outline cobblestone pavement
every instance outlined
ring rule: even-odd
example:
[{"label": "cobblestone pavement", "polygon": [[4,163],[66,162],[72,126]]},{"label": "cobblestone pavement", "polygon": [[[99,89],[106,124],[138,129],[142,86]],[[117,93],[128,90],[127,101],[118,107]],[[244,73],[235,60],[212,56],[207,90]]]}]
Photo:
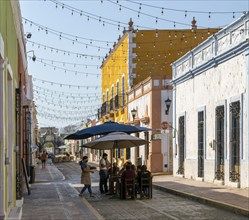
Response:
[{"label": "cobblestone pavement", "polygon": [[79,198],[78,192],[75,188],[71,186],[70,182],[65,182],[64,177],[60,171],[52,164],[47,163],[47,167],[44,169],[41,168],[41,164],[36,170],[36,183],[31,185],[31,195],[24,194],[24,200],[22,216],[22,220],[53,220],[65,220],[63,219],[72,220],[81,220],[83,219],[88,220],[103,219],[95,209],[83,198]]},{"label": "cobblestone pavement", "polygon": [[[144,199],[130,200],[123,200],[107,195],[100,194],[98,188],[98,179],[99,181],[98,170],[92,176],[92,187],[95,197],[91,198],[88,194],[88,192],[85,192],[84,198],[95,208],[104,219],[149,219],[154,219],[175,220],[179,219],[204,220],[221,219],[226,220],[243,220],[249,218],[220,209],[203,204],[184,198],[169,194],[160,190],[153,189],[153,199],[149,200]],[[74,162],[64,163],[56,164],[57,168],[66,176],[65,183],[69,184],[74,187],[79,191],[81,190],[80,179],[80,166]]]}]

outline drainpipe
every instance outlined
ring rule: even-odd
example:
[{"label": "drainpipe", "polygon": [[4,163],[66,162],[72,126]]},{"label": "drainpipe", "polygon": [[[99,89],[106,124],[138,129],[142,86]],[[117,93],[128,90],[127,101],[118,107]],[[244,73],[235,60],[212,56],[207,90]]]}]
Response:
[{"label": "drainpipe", "polygon": [[[5,219],[5,140],[4,142],[5,136],[5,131],[4,127],[5,123],[5,116],[4,118],[5,112],[3,107],[2,112],[0,109],[0,121],[3,122],[3,126],[0,126],[0,147],[1,151],[0,152],[0,220],[1,220]],[[0,90],[1,90],[0,94],[5,94],[4,91],[5,87],[4,82],[4,66],[7,61],[8,60],[1,59],[2,55],[0,51]],[[4,106],[4,97],[2,96],[0,96],[0,106]],[[1,40],[1,34],[0,36],[0,40]],[[1,42],[0,41],[0,46],[1,46]]]},{"label": "drainpipe", "polygon": [[[247,101],[247,113],[249,112],[249,90],[248,92],[249,86],[249,48],[248,48],[245,54],[246,58],[247,56],[246,63],[246,70],[245,70],[247,74],[247,82],[246,89],[247,93],[246,95],[247,99],[246,103]],[[246,146],[248,146],[249,146],[249,115],[247,114],[247,143]],[[243,148],[248,152],[244,152],[244,157],[247,161],[248,164],[249,162],[248,160],[249,156],[249,151],[248,147],[247,148]],[[246,174],[247,178],[249,175],[249,171],[247,168],[247,176]],[[247,39],[247,43],[249,44],[249,39]],[[247,186],[248,188],[249,182],[248,180]]]}]

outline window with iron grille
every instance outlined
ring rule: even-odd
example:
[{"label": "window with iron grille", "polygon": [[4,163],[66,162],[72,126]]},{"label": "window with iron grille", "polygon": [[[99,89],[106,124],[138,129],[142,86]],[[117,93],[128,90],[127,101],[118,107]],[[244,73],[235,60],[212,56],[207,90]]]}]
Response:
[{"label": "window with iron grille", "polygon": [[203,177],[204,175],[204,113],[205,112],[201,111],[199,112],[198,113],[198,177]]},{"label": "window with iron grille", "polygon": [[109,91],[106,91],[106,112],[109,112],[109,108],[108,104],[109,98]]},{"label": "window with iron grille", "polygon": [[215,176],[217,180],[224,180],[224,139],[225,135],[224,130],[224,106],[220,106],[216,107],[216,131],[215,129],[216,137],[216,152],[215,150],[216,156],[216,169]]},{"label": "window with iron grille", "polygon": [[125,104],[125,88],[124,75],[122,78],[122,106],[126,105]]},{"label": "window with iron grille", "polygon": [[144,132],[144,134],[145,138],[143,138],[147,141],[148,141],[147,145],[146,143],[144,148],[145,149],[144,153],[145,157],[145,160],[148,160],[149,153],[149,133],[148,132]]},{"label": "window with iron grille", "polygon": [[119,82],[117,82],[116,85],[117,88],[116,89],[115,104],[115,108],[119,108]]},{"label": "window with iron grille", "polygon": [[113,111],[114,107],[113,109],[114,105],[113,106],[114,98],[114,86],[112,86],[111,94],[110,105],[110,111]]},{"label": "window with iron grille", "polygon": [[231,127],[230,128],[230,175],[230,180],[234,182],[239,182],[240,180],[240,102],[238,101],[230,104]]},{"label": "window with iron grille", "polygon": [[178,143],[179,147],[178,164],[178,169],[177,173],[183,175],[184,173],[184,162],[185,154],[184,156],[185,148],[185,118],[186,117],[183,116],[179,117],[178,126]]}]

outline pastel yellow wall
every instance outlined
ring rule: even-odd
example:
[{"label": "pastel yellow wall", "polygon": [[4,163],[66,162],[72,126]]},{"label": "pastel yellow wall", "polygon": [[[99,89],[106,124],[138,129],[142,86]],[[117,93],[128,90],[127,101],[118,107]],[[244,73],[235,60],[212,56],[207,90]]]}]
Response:
[{"label": "pastel yellow wall", "polygon": [[[5,114],[4,116],[5,120],[0,126],[4,126],[5,134],[4,140],[0,140],[1,141],[0,145],[1,149],[3,146],[8,146],[8,127],[7,125],[8,121],[8,117],[13,117],[14,128],[13,144],[15,147],[16,143],[16,136],[15,113],[15,87],[17,82],[18,72],[18,45],[17,36],[14,24],[12,9],[11,5],[11,1],[0,1],[0,32],[2,36],[4,43],[4,59],[8,59],[8,63],[10,64],[13,74],[12,86],[13,92],[12,90],[13,98],[12,96],[13,104],[13,108],[12,112],[7,113],[7,105],[8,101],[7,90],[7,86],[5,86],[4,97],[4,110]],[[12,199],[15,204],[16,192],[16,184],[15,186],[16,174],[15,153],[13,153],[13,157],[11,162],[14,168],[13,179],[14,183],[12,189],[9,189],[8,178],[8,168],[9,167],[5,166],[5,176],[0,178],[5,178],[5,193],[4,198],[0,198],[1,200],[4,199],[5,207],[5,212],[8,213],[8,206],[10,209],[8,202],[8,191],[11,190],[13,191],[13,197]],[[5,65],[4,74],[4,85],[7,85],[7,70]],[[3,160],[5,156],[8,157],[8,148],[5,154],[7,155],[1,155],[0,160]]]},{"label": "pastel yellow wall", "polygon": [[136,37],[132,39],[136,46],[132,51],[138,56],[133,59],[133,63],[136,63],[136,68],[133,69],[133,73],[136,73],[136,77],[133,81],[134,85],[138,84],[140,82],[150,76],[164,76],[168,79],[171,79],[172,75],[172,68],[170,64],[174,61],[181,57],[186,53],[195,47],[220,29],[206,29],[202,30],[197,29],[196,31],[188,30],[142,30],[136,31]]},{"label": "pastel yellow wall", "polygon": [[[114,96],[117,95],[117,89],[116,84],[118,80],[119,82],[119,89],[120,99],[119,103],[121,103],[122,83],[122,78],[124,75],[125,88],[125,92],[129,91],[128,90],[128,35],[124,35],[115,49],[109,56],[106,60],[102,67],[102,104],[106,101],[108,101],[112,98],[111,93],[112,95],[112,86],[114,86]],[[121,108],[119,110],[115,112],[114,117],[114,121],[117,122],[125,122],[126,118],[126,110]],[[106,100],[106,91],[109,91],[108,100]],[[126,94],[125,96],[125,101],[126,99]]]}]

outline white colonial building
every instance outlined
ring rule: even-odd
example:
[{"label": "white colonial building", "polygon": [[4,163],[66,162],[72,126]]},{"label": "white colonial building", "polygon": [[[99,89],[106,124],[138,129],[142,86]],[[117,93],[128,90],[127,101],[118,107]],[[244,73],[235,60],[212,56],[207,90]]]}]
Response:
[{"label": "white colonial building", "polygon": [[128,91],[127,106],[127,116],[128,114],[127,123],[129,124],[138,125],[143,127],[147,127],[153,130],[149,132],[142,132],[135,134],[141,138],[150,141],[149,144],[138,147],[131,148],[129,153],[132,164],[145,164],[151,172],[172,172],[173,167],[172,156],[172,134],[162,129],[162,123],[166,122],[172,125],[172,108],[167,109],[165,103],[166,99],[172,100],[172,86],[170,86],[170,81],[161,76],[153,76],[147,78],[133,87],[133,88]]},{"label": "white colonial building", "polygon": [[212,36],[197,47],[176,61],[172,64],[173,72],[173,83],[174,87],[173,96],[173,122],[176,132],[176,137],[173,142],[173,149],[174,175],[181,175],[186,178],[219,183],[230,186],[245,188],[249,186],[249,119],[248,115],[249,111],[249,39],[249,14],[245,13],[242,17]]}]

